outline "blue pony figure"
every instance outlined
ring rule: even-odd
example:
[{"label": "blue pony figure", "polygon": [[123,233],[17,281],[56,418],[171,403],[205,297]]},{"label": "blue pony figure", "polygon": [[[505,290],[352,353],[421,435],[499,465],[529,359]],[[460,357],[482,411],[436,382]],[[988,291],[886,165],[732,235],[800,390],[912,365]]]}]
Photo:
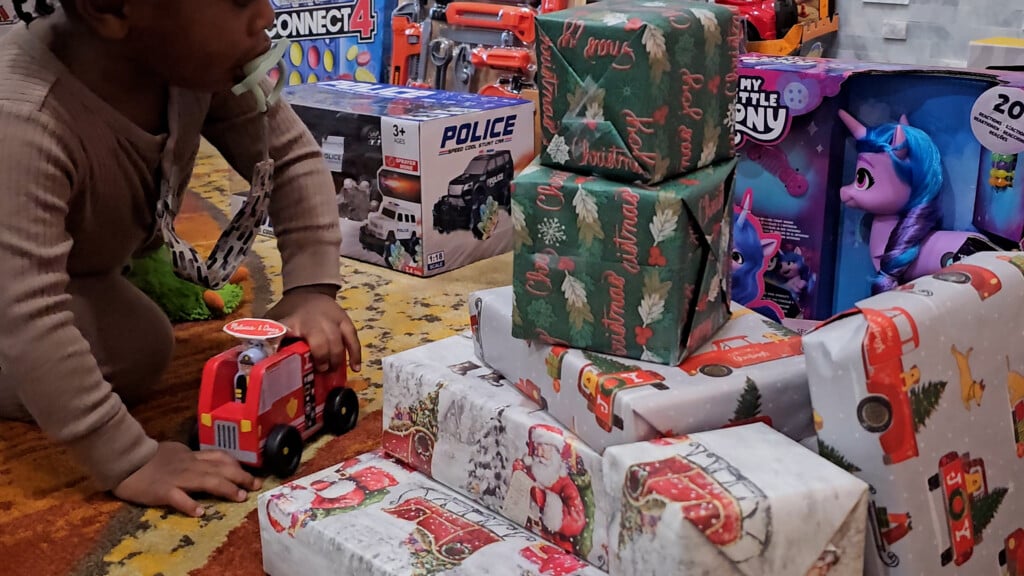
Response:
[{"label": "blue pony figure", "polygon": [[732,300],[779,323],[783,317],[782,309],[776,304],[763,299],[764,289],[764,272],[780,245],[782,237],[777,234],[764,234],[759,221],[751,214],[752,190],[748,189],[744,194],[742,206],[734,206],[733,224],[732,275]]},{"label": "blue pony figure", "polygon": [[939,193],[943,183],[942,163],[938,148],[925,132],[910,125],[904,114],[898,123],[889,123],[867,128],[842,109],[837,113],[856,140],[857,157],[854,181],[840,189],[841,200],[847,207],[860,209],[872,215],[868,246],[877,273],[872,282],[872,293],[884,292],[912,279],[932,274],[964,255],[983,250],[998,250],[985,237],[975,232],[936,230],[942,218]]}]

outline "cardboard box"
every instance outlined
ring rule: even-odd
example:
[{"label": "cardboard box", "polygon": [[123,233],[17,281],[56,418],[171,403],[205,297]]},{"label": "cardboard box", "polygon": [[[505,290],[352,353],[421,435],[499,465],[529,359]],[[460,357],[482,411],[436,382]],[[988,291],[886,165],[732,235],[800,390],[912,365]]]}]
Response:
[{"label": "cardboard box", "polygon": [[383,449],[408,465],[552,542],[589,561],[594,566],[607,571],[609,503],[604,494],[601,457],[531,401],[504,382],[502,377],[475,358],[473,340],[467,335],[458,335],[384,358],[384,416]]},{"label": "cardboard box", "polygon": [[336,79],[375,82],[385,82],[392,40],[389,25],[391,13],[397,0],[270,0],[277,16],[270,32],[273,41],[286,40],[292,43],[285,59],[288,86]]},{"label": "cardboard box", "polygon": [[820,574],[860,576],[863,572],[868,485],[761,423],[608,449],[604,461],[606,489],[613,499],[611,508],[614,514],[608,541],[612,542],[610,574],[645,576],[714,574],[744,576],[811,576]]},{"label": "cardboard box", "polygon": [[367,576],[444,575],[487,574],[506,576],[541,573],[574,576],[600,575],[604,573],[478,506],[419,473],[414,472],[377,452],[370,452],[261,494],[258,509],[264,569],[270,576],[339,574]]},{"label": "cardboard box", "polygon": [[524,341],[511,337],[512,291],[506,287],[475,292],[470,296],[471,324],[477,339],[478,358],[513,382],[524,394],[538,401],[551,415],[600,453],[611,446],[666,436],[704,431],[763,418],[797,442],[815,436],[799,336],[760,316],[738,308],[733,319],[714,335],[714,340],[677,367],[612,357],[534,341]]},{"label": "cardboard box", "polygon": [[[325,161],[334,175],[343,240],[340,255],[421,276],[431,276],[509,251],[512,243],[512,225],[509,210],[512,178],[533,158],[533,106],[527,101],[357,82],[339,81],[287,88],[284,95],[321,144]],[[234,210],[241,206],[242,195],[234,196]]]},{"label": "cardboard box", "polygon": [[[913,158],[939,157],[939,163],[916,163],[913,199],[935,197],[930,209],[920,212],[941,231],[920,242],[921,253],[900,281],[936,271],[943,264],[980,250],[1014,246],[1024,237],[1024,204],[1019,203],[1023,179],[1014,178],[1024,146],[1024,74],[752,55],[740,57],[736,120],[737,150],[742,159],[737,168],[735,199],[738,214],[747,205],[746,226],[734,226],[734,240],[743,263],[733,275],[733,300],[760,311],[773,309],[791,328],[804,330],[871,295],[876,266],[873,257],[883,254],[894,220],[882,217],[867,220],[868,210],[892,215],[910,204],[888,205],[908,197],[908,186],[891,168],[892,162],[877,162],[875,167],[858,166],[858,145],[848,125],[882,130],[892,135],[904,114],[909,125],[900,132],[912,134]],[[940,185],[938,191],[929,191],[917,182]],[[852,124],[840,119],[840,111],[850,114]],[[897,219],[904,230],[908,220]]]},{"label": "cardboard box", "polygon": [[974,69],[1009,69],[1024,70],[1024,38],[993,37],[984,39],[972,40],[969,45],[967,67]]},{"label": "cardboard box", "polygon": [[540,166],[536,162],[516,178],[513,186],[514,286],[517,309],[512,334],[522,339],[552,338],[574,347],[673,365],[708,340],[729,316],[728,280],[732,265],[729,257],[730,221],[729,203],[735,159],[716,164],[654,187],[629,185]]},{"label": "cardboard box", "polygon": [[819,426],[820,452],[871,485],[869,574],[993,575],[1021,573],[1024,503],[1014,484],[1024,475],[1024,363],[1018,342],[1024,321],[1024,255],[1011,253],[976,254],[937,273],[857,303],[856,307],[804,336],[811,395]]},{"label": "cardboard box", "polygon": [[728,7],[700,2],[685,2],[666,5],[635,0],[605,0],[598,3],[537,15],[537,44],[543,144],[541,159],[546,165],[621,180],[654,183],[733,157],[731,113],[735,92],[735,62],[743,33],[740,21]]}]

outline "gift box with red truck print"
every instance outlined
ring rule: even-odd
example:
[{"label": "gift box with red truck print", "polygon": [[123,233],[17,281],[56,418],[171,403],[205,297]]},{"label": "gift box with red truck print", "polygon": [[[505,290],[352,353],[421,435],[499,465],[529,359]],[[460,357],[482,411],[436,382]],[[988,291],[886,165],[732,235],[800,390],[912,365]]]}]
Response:
[{"label": "gift box with red truck print", "polygon": [[804,336],[810,389],[819,429],[820,453],[872,485],[868,575],[1024,574],[1024,500],[1014,486],[1024,475],[1024,356],[1019,342],[1024,323],[1024,254],[1007,252],[986,252],[968,257],[936,273],[862,301]]},{"label": "gift box with red truck print", "polygon": [[470,295],[470,309],[479,359],[511,381],[520,391],[546,407],[550,414],[599,453],[608,447],[663,436],[704,431],[761,418],[798,442],[815,437],[800,336],[746,309],[734,305],[734,317],[705,345],[678,366],[668,366],[583,351],[556,344],[512,338],[513,295],[510,287],[482,290]]},{"label": "gift box with red truck print", "polygon": [[777,576],[861,576],[863,568],[868,485],[760,422],[754,424],[609,448],[604,454],[604,478],[614,517],[610,527],[610,574],[635,576],[692,575]]},{"label": "gift box with red truck print", "polygon": [[433,480],[377,452],[370,452],[266,492],[259,497],[258,508],[264,570],[271,576],[299,574],[317,575],[402,576],[463,576],[471,574],[576,576],[601,575],[601,571],[449,490]]}]

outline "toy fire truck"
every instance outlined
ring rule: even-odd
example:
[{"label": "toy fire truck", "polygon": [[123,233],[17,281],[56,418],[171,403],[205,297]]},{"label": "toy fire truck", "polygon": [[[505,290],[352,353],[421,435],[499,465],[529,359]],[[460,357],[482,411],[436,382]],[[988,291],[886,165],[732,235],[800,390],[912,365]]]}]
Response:
[{"label": "toy fire truck", "polygon": [[879,440],[883,453],[883,462],[887,465],[895,464],[919,456],[910,398],[907,391],[920,374],[916,367],[904,368],[903,356],[920,346],[919,333],[915,322],[906,310],[899,308],[876,310],[865,308],[861,310],[868,323],[868,329],[862,345],[862,351],[865,374],[865,389],[861,391],[856,413],[860,425],[868,432],[880,434]]},{"label": "toy fire truck", "polygon": [[928,479],[928,491],[942,489],[944,508],[946,515],[950,545],[940,555],[941,566],[946,566],[951,562],[960,567],[972,557],[975,545],[981,541],[980,534],[976,533],[972,516],[972,506],[976,500],[989,493],[984,462],[981,458],[971,459],[969,453],[959,454],[954,451],[943,455],[938,464],[939,471]]},{"label": "toy fire truck", "polygon": [[305,440],[323,429],[338,436],[353,429],[358,419],[359,403],[356,393],[346,386],[347,371],[344,365],[331,372],[316,374],[309,345],[301,340],[285,340],[286,327],[274,321],[248,318],[230,322],[224,328],[225,332],[244,342],[212,358],[205,365],[199,394],[197,435],[192,444],[199,449],[218,449],[228,452],[240,462],[283,478],[291,476],[298,468]]}]

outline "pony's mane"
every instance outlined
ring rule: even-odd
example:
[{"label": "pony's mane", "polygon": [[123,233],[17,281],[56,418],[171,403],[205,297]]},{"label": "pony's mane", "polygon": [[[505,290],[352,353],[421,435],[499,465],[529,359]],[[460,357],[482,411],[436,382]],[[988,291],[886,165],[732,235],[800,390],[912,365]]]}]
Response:
[{"label": "pony's mane", "polygon": [[[918,258],[922,244],[929,233],[939,225],[941,218],[939,195],[943,182],[941,159],[938,149],[930,137],[920,129],[904,124],[888,123],[867,129],[866,135],[857,141],[857,153],[886,153],[892,162],[895,173],[911,190],[908,201],[900,212],[900,218],[891,234],[880,262],[880,269],[872,283],[873,294],[893,289],[901,282],[906,271]],[[902,130],[906,140],[895,147],[891,146],[898,127]]]}]

